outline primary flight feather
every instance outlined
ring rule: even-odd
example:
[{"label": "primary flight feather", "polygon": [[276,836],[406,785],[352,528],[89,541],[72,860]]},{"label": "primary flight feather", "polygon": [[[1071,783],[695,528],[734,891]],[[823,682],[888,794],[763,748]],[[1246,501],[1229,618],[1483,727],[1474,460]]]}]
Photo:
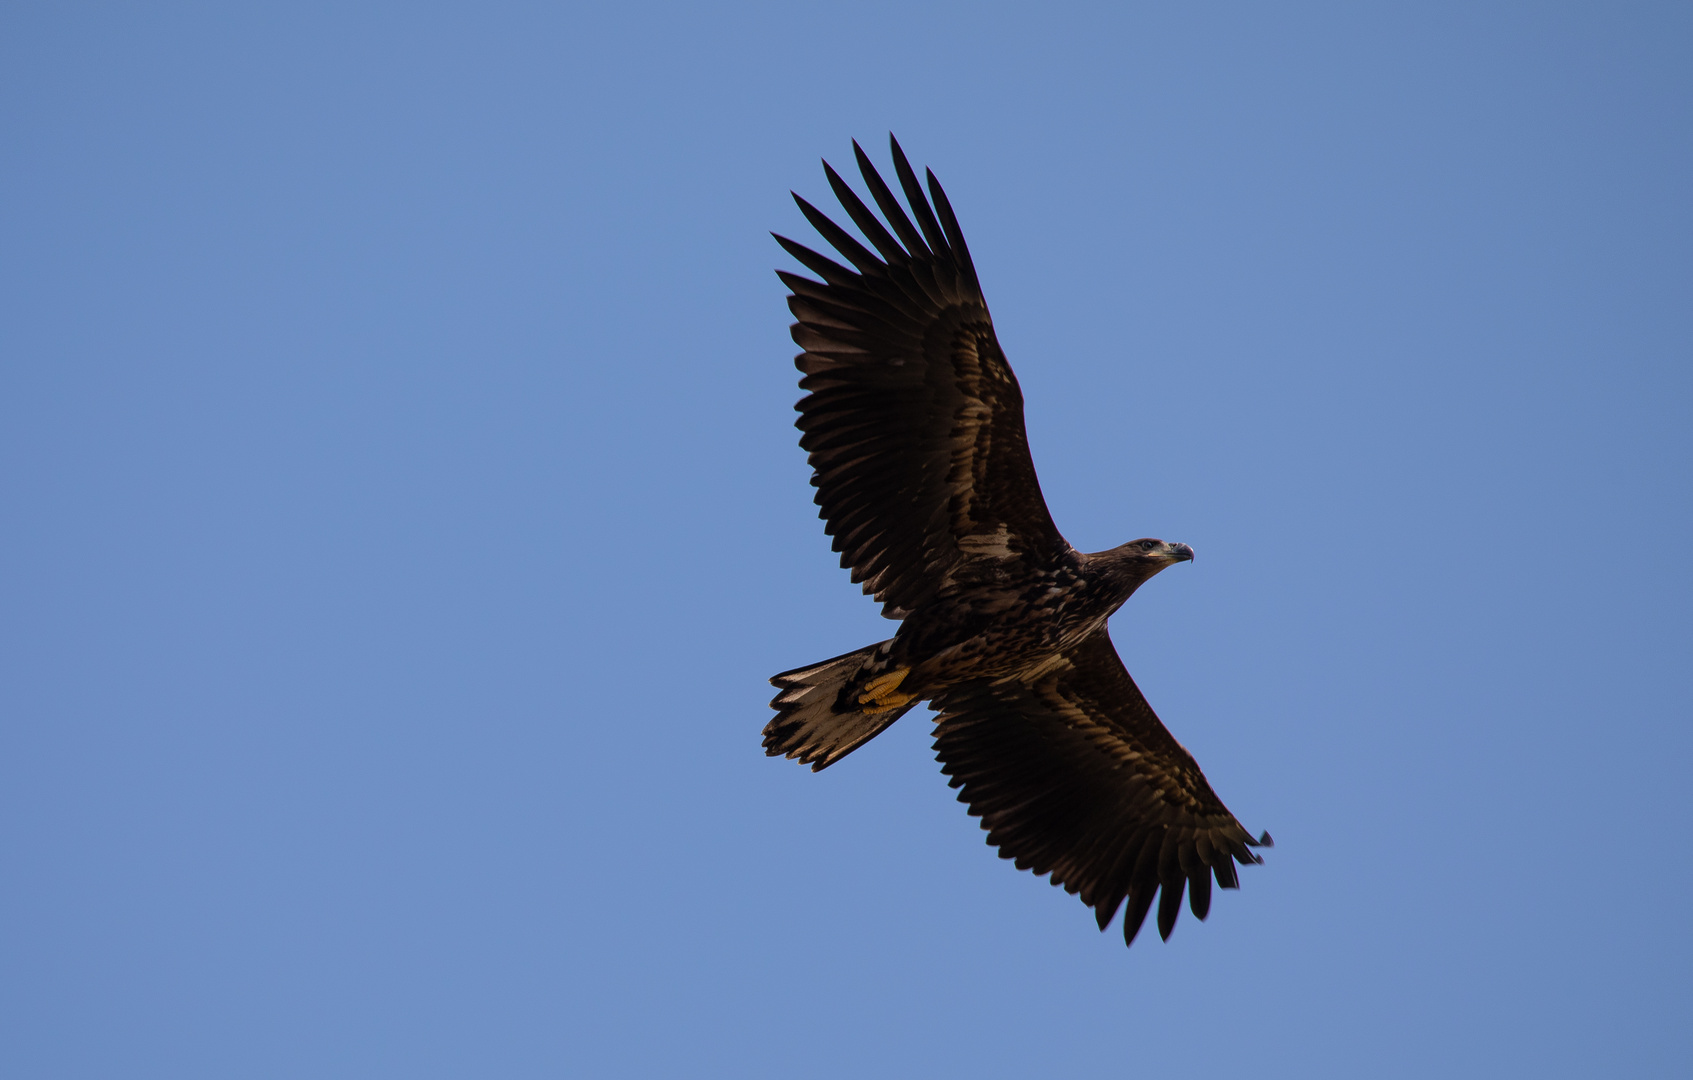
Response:
[{"label": "primary flight feather", "polygon": [[1126,900],[1124,939],[1131,944],[1157,896],[1159,934],[1168,939],[1185,893],[1196,918],[1208,913],[1212,886],[1237,888],[1235,863],[1254,864],[1269,835],[1254,838],[1216,797],[1192,756],[1167,731],[1131,679],[1107,636],[1106,621],[1138,587],[1162,569],[1194,557],[1187,545],[1143,538],[1100,553],[1078,553],[1058,532],[1044,501],[1027,444],[1020,387],[996,338],[977,275],[950,204],[931,171],[924,190],[897,142],[890,137],[894,168],[909,214],[855,141],[856,162],[879,217],[825,161],[828,184],[870,248],[796,194],[801,213],[850,267],[778,235],[780,245],[821,281],[785,272],[804,397],[796,406],[821,516],[846,569],[901,627],[891,639],[774,677],[776,714],[763,731],[766,752],[825,769],[925,700],[937,710],[935,748],[943,770],[1002,856],[1076,894],[1093,909],[1102,930]]}]

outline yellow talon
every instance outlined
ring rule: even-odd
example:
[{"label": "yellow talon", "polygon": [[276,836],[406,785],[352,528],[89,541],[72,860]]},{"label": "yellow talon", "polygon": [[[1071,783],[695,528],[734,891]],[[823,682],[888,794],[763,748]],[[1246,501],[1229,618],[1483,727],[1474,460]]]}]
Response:
[{"label": "yellow talon", "polygon": [[911,668],[902,668],[871,679],[865,686],[865,693],[858,696],[858,703],[869,706],[861,711],[872,715],[902,707],[915,699],[916,695],[898,693],[897,689],[910,672]]},{"label": "yellow talon", "polygon": [[909,673],[911,668],[901,668],[876,677],[869,681],[865,687],[866,693],[858,698],[862,702],[868,701],[887,691],[895,690]]}]

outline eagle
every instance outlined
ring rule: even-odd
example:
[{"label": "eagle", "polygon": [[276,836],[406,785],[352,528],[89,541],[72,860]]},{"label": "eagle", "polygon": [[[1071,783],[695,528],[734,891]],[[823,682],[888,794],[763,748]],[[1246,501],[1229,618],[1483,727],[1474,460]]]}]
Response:
[{"label": "eagle", "polygon": [[1196,919],[1207,918],[1212,886],[1238,888],[1236,866],[1263,862],[1253,849],[1272,845],[1268,832],[1254,838],[1216,796],[1192,755],[1164,727],[1119,659],[1106,629],[1109,618],[1154,574],[1195,557],[1188,545],[1145,537],[1102,552],[1080,553],[1057,530],[1042,495],[1028,446],[1020,387],[999,343],[968,248],[943,188],[927,169],[927,195],[896,139],[889,135],[893,164],[909,213],[854,140],[857,167],[880,219],[825,160],[826,180],[868,247],[796,193],[793,197],[805,218],[850,267],[778,234],[775,241],[819,280],[778,270],[789,295],[803,398],[795,405],[820,514],[843,566],[900,626],[891,639],[772,677],[775,715],[762,732],[765,751],[823,770],[855,750],[923,701],[935,709],[934,748],[946,776],[1001,856],[1079,897],[1104,931],[1124,902],[1123,939],[1131,945],[1158,896],[1157,929],[1167,941],[1186,897]]}]

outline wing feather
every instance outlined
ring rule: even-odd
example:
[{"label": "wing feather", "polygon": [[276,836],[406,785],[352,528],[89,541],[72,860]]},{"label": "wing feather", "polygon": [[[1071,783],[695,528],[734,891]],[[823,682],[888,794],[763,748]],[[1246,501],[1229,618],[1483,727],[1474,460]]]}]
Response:
[{"label": "wing feather", "polygon": [[950,255],[943,234],[925,198],[914,171],[898,142],[890,136],[890,144],[897,177],[931,251],[938,256]]},{"label": "wing feather", "polygon": [[891,264],[900,264],[908,258],[906,251],[831,166],[825,160],[823,164],[826,176],[835,195],[861,232],[870,240],[884,260]]},{"label": "wing feather", "polygon": [[855,158],[861,174],[874,199],[908,253],[919,256],[929,256],[931,252],[920,234],[855,139],[853,143]]},{"label": "wing feather", "polygon": [[[996,337],[955,213],[932,173],[927,174],[929,198],[895,141],[892,145],[896,172],[911,209],[909,216],[855,142],[855,159],[887,226],[826,162],[826,177],[848,216],[870,243],[869,248],[801,197],[794,197],[805,218],[850,267],[780,235],[780,246],[821,281],[779,271],[789,290],[803,397],[796,422],[813,471],[816,501],[844,568],[897,619],[938,593],[962,564],[984,559],[1019,561],[1027,572],[1047,569],[1070,550],[1050,518],[1028,450],[1021,392]],[[966,542],[972,537],[994,537],[992,544]]]},{"label": "wing feather", "polygon": [[1126,899],[1124,937],[1131,943],[1159,892],[1158,925],[1161,937],[1170,936],[1185,893],[1194,916],[1203,920],[1209,912],[1212,876],[1221,889],[1239,886],[1234,864],[1261,861],[1250,849],[1268,844],[1268,835],[1255,840],[1215,795],[1193,758],[1162,725],[1123,666],[1103,629],[1072,649],[1034,680],[975,681],[940,692],[933,702],[939,711],[934,748],[950,783],[988,833],[988,842],[1021,868],[1046,875],[1094,909],[1102,930]]}]

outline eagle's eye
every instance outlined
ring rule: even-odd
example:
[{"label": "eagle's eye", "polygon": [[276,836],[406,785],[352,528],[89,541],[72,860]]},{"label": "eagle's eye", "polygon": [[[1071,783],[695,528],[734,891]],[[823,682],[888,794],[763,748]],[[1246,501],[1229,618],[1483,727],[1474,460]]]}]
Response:
[{"label": "eagle's eye", "polygon": [[1144,550],[1149,552],[1155,549],[1157,545],[1155,541],[1149,540],[1145,540],[1141,542],[1140,547]]}]

